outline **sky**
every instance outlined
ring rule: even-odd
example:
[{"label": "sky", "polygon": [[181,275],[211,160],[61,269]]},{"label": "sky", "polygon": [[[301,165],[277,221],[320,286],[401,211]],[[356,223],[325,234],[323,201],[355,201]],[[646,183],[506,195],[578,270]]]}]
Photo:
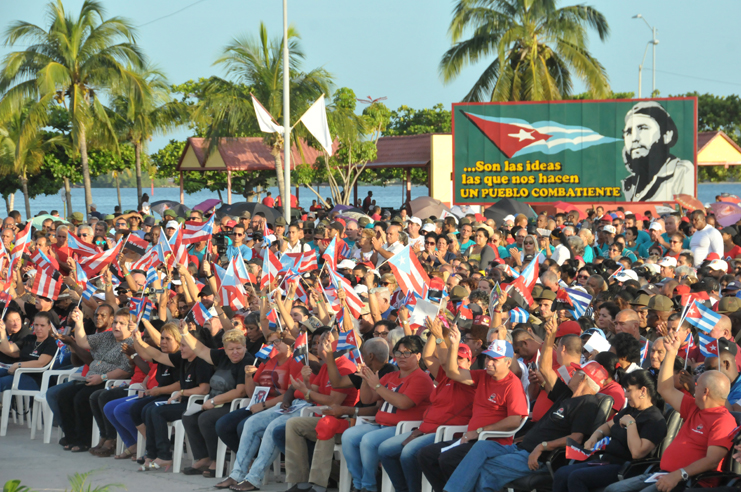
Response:
[{"label": "sky", "polygon": [[[333,74],[336,87],[351,87],[358,97],[387,97],[386,103],[392,110],[404,105],[419,109],[441,103],[448,108],[465,95],[489,61],[466,68],[454,82],[444,85],[438,73],[439,60],[452,43],[447,32],[455,2],[448,0],[376,0],[372,3],[353,0],[288,0],[288,19],[300,34],[305,56],[304,69],[323,67]],[[662,96],[682,94],[692,91],[722,95],[741,93],[741,66],[733,61],[737,48],[737,20],[741,11],[741,2],[734,0],[699,2],[695,0],[653,0],[649,2],[634,0],[584,0],[605,15],[612,33],[603,43],[594,31],[590,32],[590,51],[606,68],[614,92],[638,92],[638,67],[652,32],[643,20],[631,18],[639,13],[658,30],[656,86]],[[108,14],[126,17],[138,28],[138,41],[149,58],[166,73],[172,84],[225,73],[213,64],[225,46],[238,36],[256,36],[261,21],[265,23],[272,38],[282,33],[282,2],[274,0],[102,0]],[[22,20],[46,27],[45,0],[0,0],[0,30],[4,31],[13,20]],[[649,48],[643,71],[643,98],[651,93],[652,54]],[[150,152],[158,150],[171,138],[184,139],[190,132],[181,130],[164,137],[155,137],[148,148]],[[67,12],[78,13],[83,0],[63,0]],[[17,48],[0,47],[0,58]],[[567,0],[559,2],[559,6],[581,3]],[[577,92],[583,91],[583,86],[577,84]]]}]

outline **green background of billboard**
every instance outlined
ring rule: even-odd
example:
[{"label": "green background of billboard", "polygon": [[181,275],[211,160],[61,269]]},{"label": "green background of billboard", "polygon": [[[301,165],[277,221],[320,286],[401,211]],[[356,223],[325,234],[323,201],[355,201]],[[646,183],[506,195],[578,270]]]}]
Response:
[{"label": "green background of billboard", "polygon": [[[540,161],[545,162],[562,162],[563,170],[559,172],[544,172],[545,175],[578,175],[581,182],[577,185],[552,184],[548,185],[498,185],[499,188],[527,188],[582,187],[621,187],[621,181],[629,175],[622,158],[623,143],[622,134],[625,123],[624,116],[639,100],[576,102],[555,102],[508,104],[470,104],[462,103],[453,105],[454,141],[454,204],[496,203],[500,198],[460,198],[460,188],[487,189],[487,185],[461,185],[461,175],[465,168],[474,167],[477,161],[488,163],[500,163],[503,169],[505,160],[512,162]],[[483,116],[522,119],[531,123],[549,120],[566,125],[587,127],[602,135],[620,139],[615,142],[592,146],[580,151],[565,150],[551,155],[536,152],[508,158],[462,112]],[[675,99],[654,99],[667,110],[678,129],[678,140],[670,150],[672,155],[696,164],[695,154],[696,122],[696,98],[679,98]],[[623,196],[616,198],[571,197],[567,198],[537,198],[530,195],[522,201],[531,202],[551,202],[560,200],[578,202],[612,201],[617,202],[625,201]],[[499,175],[529,175],[538,173],[502,173],[466,173],[474,176]]]}]

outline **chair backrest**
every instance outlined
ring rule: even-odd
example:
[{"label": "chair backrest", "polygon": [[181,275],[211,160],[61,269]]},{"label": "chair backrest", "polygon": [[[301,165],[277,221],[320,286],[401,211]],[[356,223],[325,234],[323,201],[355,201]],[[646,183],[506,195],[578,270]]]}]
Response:
[{"label": "chair backrest", "polygon": [[656,457],[661,457],[663,453],[673,441],[682,425],[683,420],[680,416],[679,412],[675,411],[674,409],[668,408],[665,412],[664,416],[666,421],[667,433],[665,437],[659,445],[655,449],[652,455]]},{"label": "chair backrest", "polygon": [[603,394],[596,394],[595,396],[599,399],[598,410],[593,422],[593,426],[590,433],[594,433],[594,431],[606,422],[609,417],[614,403],[614,399],[610,396]]},{"label": "chair backrest", "polygon": [[[733,459],[732,455],[737,451],[732,447],[729,453],[730,456],[726,458],[728,460],[729,464],[730,471],[738,475],[741,475],[741,463]],[[735,419],[737,425],[741,426],[741,412],[731,412]],[[738,432],[733,440],[733,445],[738,445],[741,441],[741,432]]]}]

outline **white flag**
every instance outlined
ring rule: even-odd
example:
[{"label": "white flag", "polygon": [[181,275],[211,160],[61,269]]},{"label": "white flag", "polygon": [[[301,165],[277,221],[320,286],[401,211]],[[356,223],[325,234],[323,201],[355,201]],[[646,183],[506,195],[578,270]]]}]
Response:
[{"label": "white flag", "polygon": [[304,124],[311,134],[315,137],[330,156],[332,155],[332,139],[327,120],[325,103],[323,94],[304,114],[300,119]]},{"label": "white flag", "polygon": [[276,124],[270,114],[253,95],[251,95],[254,109],[256,113],[256,117],[261,131],[267,133],[284,133],[284,127]]}]

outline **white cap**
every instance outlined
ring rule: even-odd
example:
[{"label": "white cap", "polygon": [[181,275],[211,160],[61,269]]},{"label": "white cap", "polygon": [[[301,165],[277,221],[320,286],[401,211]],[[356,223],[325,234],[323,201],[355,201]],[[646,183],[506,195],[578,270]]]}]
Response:
[{"label": "white cap", "polygon": [[616,230],[614,226],[608,224],[603,227],[603,230],[605,233],[616,234]]},{"label": "white cap", "polygon": [[512,214],[505,216],[503,220],[505,223],[509,221],[510,221],[514,222],[515,218]]},{"label": "white cap", "polygon": [[166,222],[166,229],[168,228],[172,228],[177,229],[178,227],[178,223],[175,221],[171,221],[173,220]]},{"label": "white cap", "polygon": [[677,262],[676,258],[667,256],[661,259],[658,264],[661,267],[675,267],[677,266]]},{"label": "white cap", "polygon": [[660,267],[658,264],[652,263],[648,263],[644,265],[646,269],[650,271],[653,274],[659,274],[660,272]]},{"label": "white cap", "polygon": [[425,224],[422,229],[425,232],[434,232],[436,228],[435,224]]},{"label": "white cap", "polygon": [[421,227],[422,226],[422,222],[420,218],[416,217],[411,217],[409,220],[409,222],[415,223]]},{"label": "white cap", "polygon": [[624,282],[630,280],[634,280],[638,281],[638,277],[636,273],[636,272],[631,269],[627,269],[629,270],[624,270],[618,273],[615,277],[618,281]]},{"label": "white cap", "polygon": [[652,222],[649,228],[649,230],[653,230],[662,231],[663,229],[660,223],[656,222]]},{"label": "white cap", "polygon": [[142,210],[143,212],[148,214],[150,211],[150,206],[149,202],[143,202],[142,205]]},{"label": "white cap", "polygon": [[356,294],[361,295],[367,296],[368,295],[368,291],[367,286],[361,284],[357,284],[353,289],[354,290]]},{"label": "white cap", "polygon": [[720,271],[727,271],[728,267],[727,263],[723,260],[717,259],[713,259],[708,265],[709,268],[713,270]]},{"label": "white cap", "polygon": [[94,203],[90,205],[90,208],[94,208],[96,209],[98,208],[96,204]]},{"label": "white cap", "polygon": [[337,269],[351,269],[355,268],[356,264],[352,261],[348,259],[344,259],[337,265]]}]

